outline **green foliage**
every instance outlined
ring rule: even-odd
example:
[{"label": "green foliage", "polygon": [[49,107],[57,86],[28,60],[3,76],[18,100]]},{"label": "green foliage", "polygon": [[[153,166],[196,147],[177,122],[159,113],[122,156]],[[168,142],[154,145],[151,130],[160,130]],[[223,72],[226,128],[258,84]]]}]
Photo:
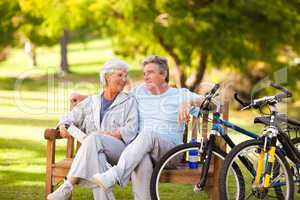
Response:
[{"label": "green foliage", "polygon": [[9,44],[12,44],[12,42],[14,38],[14,34],[17,28],[18,28],[17,25],[18,18],[15,17],[16,13],[19,12],[19,8],[18,4],[16,0],[1,0],[0,3],[0,20],[1,18],[0,25],[0,52],[2,48],[2,47]]},{"label": "green foliage", "polygon": [[289,60],[282,62],[277,58],[282,55],[282,49],[287,46],[291,48],[293,52],[299,53],[300,34],[300,25],[299,8],[300,4],[295,1],[274,0],[252,1],[244,0],[208,1],[210,0],[196,1],[167,0],[151,1],[132,0],[130,1],[106,0],[108,1],[97,0],[93,8],[95,11],[95,17],[100,24],[108,29],[114,37],[114,46],[118,53],[127,56],[134,56],[140,54],[145,54],[160,53],[171,56],[181,68],[181,70],[187,72],[186,68],[193,68],[197,67],[200,55],[204,53],[208,55],[208,60],[212,66],[216,66],[223,67],[232,66],[246,72],[249,66],[258,61],[266,63],[272,66],[271,70],[279,68]]},{"label": "green foliage", "polygon": [[[10,42],[14,31],[14,24],[18,26],[20,32],[28,37],[33,43],[50,45],[58,41],[65,29],[71,31],[75,37],[80,38],[91,33],[95,35],[105,35],[112,38],[114,51],[118,54],[127,57],[139,58],[141,56],[152,54],[159,54],[171,57],[175,63],[176,67],[183,73],[182,81],[195,72],[204,72],[208,65],[219,68],[232,67],[239,70],[245,74],[251,74],[251,70],[259,63],[264,63],[264,75],[277,70],[299,55],[300,49],[300,2],[293,0],[289,1],[281,0],[231,0],[217,1],[203,0],[199,1],[193,0],[186,1],[176,0],[160,0],[154,1],[132,0],[68,0],[64,1],[52,0],[19,0],[7,1],[1,1],[0,9],[7,9],[1,13],[5,19],[1,26],[1,31],[5,33],[0,42]],[[255,75],[249,79],[253,82],[260,78]]]}]

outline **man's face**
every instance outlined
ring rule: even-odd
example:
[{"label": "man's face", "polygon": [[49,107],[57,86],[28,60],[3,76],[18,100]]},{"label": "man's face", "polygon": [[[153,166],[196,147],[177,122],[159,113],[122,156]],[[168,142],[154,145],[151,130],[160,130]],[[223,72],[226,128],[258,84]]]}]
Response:
[{"label": "man's face", "polygon": [[152,88],[158,87],[165,83],[166,75],[160,71],[158,65],[154,63],[150,63],[144,66],[144,80],[146,84],[146,85],[149,89]]}]

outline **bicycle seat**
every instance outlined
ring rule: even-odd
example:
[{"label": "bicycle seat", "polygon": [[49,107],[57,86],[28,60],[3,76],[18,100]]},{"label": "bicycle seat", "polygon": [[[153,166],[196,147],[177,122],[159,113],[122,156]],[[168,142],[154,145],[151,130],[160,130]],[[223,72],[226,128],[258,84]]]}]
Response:
[{"label": "bicycle seat", "polygon": [[[299,128],[300,128],[300,121],[299,121],[295,119],[289,118],[285,115],[281,115],[283,116],[278,116],[279,121],[283,122],[287,122],[289,125],[296,126]],[[270,116],[258,116],[260,117],[255,117],[254,122],[254,123],[258,123],[262,124],[269,125],[270,121]]]},{"label": "bicycle seat", "polygon": [[260,117],[255,117],[254,122],[255,124],[259,123],[260,124],[269,125],[270,123],[270,116],[258,116]]}]

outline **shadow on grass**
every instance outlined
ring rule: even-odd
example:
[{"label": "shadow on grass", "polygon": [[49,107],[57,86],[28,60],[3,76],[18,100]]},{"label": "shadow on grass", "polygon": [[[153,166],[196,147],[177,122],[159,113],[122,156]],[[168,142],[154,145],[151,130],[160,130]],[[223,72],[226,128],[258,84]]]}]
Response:
[{"label": "shadow on grass", "polygon": [[32,182],[32,183],[36,182],[40,182],[44,180],[45,180],[45,174],[43,173],[37,173],[27,172],[8,170],[3,170],[0,172],[1,176],[1,179],[3,179],[0,183],[0,188],[2,188],[4,186],[8,186],[25,183],[27,184],[29,184],[25,182]]},{"label": "shadow on grass", "polygon": [[[44,186],[30,185],[26,185],[22,186],[18,185],[14,185],[10,186],[0,185],[0,199],[3,200],[38,200],[45,199],[45,190]],[[93,196],[91,190],[87,188],[83,188],[75,187],[72,193],[72,199],[79,200],[93,200]],[[133,198],[129,195],[123,194],[119,194],[121,195],[116,195],[116,199],[127,200],[132,200]]]},{"label": "shadow on grass", "polygon": [[[24,97],[21,95],[20,95],[22,98],[22,100],[29,101],[41,101],[39,102],[47,101],[48,97],[47,96],[41,97],[31,97],[33,96],[29,97],[29,96]],[[12,103],[16,103],[15,102],[16,97],[13,95],[9,96],[1,95],[0,93],[0,99],[3,100],[1,99],[6,100],[10,100],[11,102],[10,106]]]},{"label": "shadow on grass", "polygon": [[74,68],[88,66],[95,65],[99,65],[99,67],[105,62],[101,61],[93,61],[91,62],[80,62],[71,64],[71,68],[76,67]]},{"label": "shadow on grass", "polygon": [[[78,73],[73,72],[65,76],[62,76],[58,74],[54,74],[53,79],[54,77],[54,87],[58,87],[61,82],[67,81],[73,83],[84,82],[88,82],[98,84],[99,80],[99,77],[98,72]],[[48,89],[48,76],[47,74],[42,76],[33,78],[26,78],[22,80],[20,90],[23,91],[47,91]],[[13,90],[17,89],[15,86],[16,82],[17,84],[18,79],[13,77],[0,77],[0,90]],[[130,69],[128,73],[130,78],[134,81],[140,79],[142,79],[143,75],[143,74],[142,70],[138,69]]]},{"label": "shadow on grass", "polygon": [[[35,164],[38,164],[45,165],[46,161],[46,144],[41,143],[36,141],[29,140],[15,139],[8,139],[0,138],[0,152],[5,150],[6,151],[10,153],[13,153],[21,150],[34,152],[34,156],[36,156],[30,160],[29,158],[28,162]],[[21,158],[24,158],[23,160],[16,160],[16,158],[15,157],[9,158],[1,158],[0,156],[0,165],[7,165],[19,163],[22,164],[26,164],[27,161],[24,160],[25,158],[23,154],[18,153]],[[61,155],[65,154],[65,148],[60,147],[56,147],[56,155]],[[35,161],[32,159],[43,159],[44,157],[44,161],[40,162],[41,161]],[[45,138],[41,138],[42,141]]]},{"label": "shadow on grass", "polygon": [[[21,85],[21,90],[30,91],[28,90],[42,91],[48,88],[48,83],[47,79],[43,80],[39,80],[28,78],[27,79],[23,79]],[[0,89],[3,90],[15,90],[16,88],[17,78],[9,77],[0,77]]]},{"label": "shadow on grass", "polygon": [[0,125],[5,125],[22,126],[28,125],[31,126],[42,127],[46,127],[53,126],[53,127],[57,124],[58,120],[52,119],[54,120],[48,119],[39,119],[25,118],[10,118],[0,117]]},{"label": "shadow on grass", "polygon": [[1,184],[0,187],[0,199],[7,200],[37,200],[44,199],[44,187],[35,185],[28,185],[24,186],[16,185],[7,185]]}]

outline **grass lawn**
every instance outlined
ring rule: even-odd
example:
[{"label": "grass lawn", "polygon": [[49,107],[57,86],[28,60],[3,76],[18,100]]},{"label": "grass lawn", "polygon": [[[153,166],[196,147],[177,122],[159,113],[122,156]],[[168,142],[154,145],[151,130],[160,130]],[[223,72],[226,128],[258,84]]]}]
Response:
[{"label": "grass lawn", "polygon": [[[83,45],[79,43],[69,45],[69,57],[72,74],[62,77],[57,74],[57,67],[59,59],[59,49],[57,45],[51,48],[38,48],[38,59],[39,67],[35,68],[31,68],[27,66],[28,58],[24,53],[22,49],[13,49],[10,58],[4,62],[0,63],[0,199],[17,199],[21,200],[34,199],[44,199],[44,194],[46,147],[46,142],[43,137],[43,131],[47,128],[55,126],[60,116],[67,112],[69,107],[68,102],[68,96],[73,91],[78,91],[87,94],[92,94],[98,92],[98,71],[101,64],[110,58],[114,57],[111,48],[109,40],[95,40],[87,43]],[[232,111],[231,116],[231,120],[250,130],[257,131],[262,127],[252,126],[252,120],[256,113],[250,112],[240,112]],[[129,74],[134,85],[142,78],[142,73],[137,62],[128,60],[133,67],[130,68]],[[117,199],[127,200],[132,199],[131,191],[131,187],[121,188],[117,186],[115,189]],[[93,199],[90,191],[86,189],[76,188],[73,195],[74,199]],[[179,195],[173,191],[169,191],[167,199],[195,199],[195,196],[188,196],[183,193]],[[57,159],[64,157],[65,140],[60,140],[57,145]],[[231,134],[237,142],[246,139],[241,137],[237,134]],[[206,199],[205,195],[200,199]],[[173,189],[178,190],[175,186]]]}]

